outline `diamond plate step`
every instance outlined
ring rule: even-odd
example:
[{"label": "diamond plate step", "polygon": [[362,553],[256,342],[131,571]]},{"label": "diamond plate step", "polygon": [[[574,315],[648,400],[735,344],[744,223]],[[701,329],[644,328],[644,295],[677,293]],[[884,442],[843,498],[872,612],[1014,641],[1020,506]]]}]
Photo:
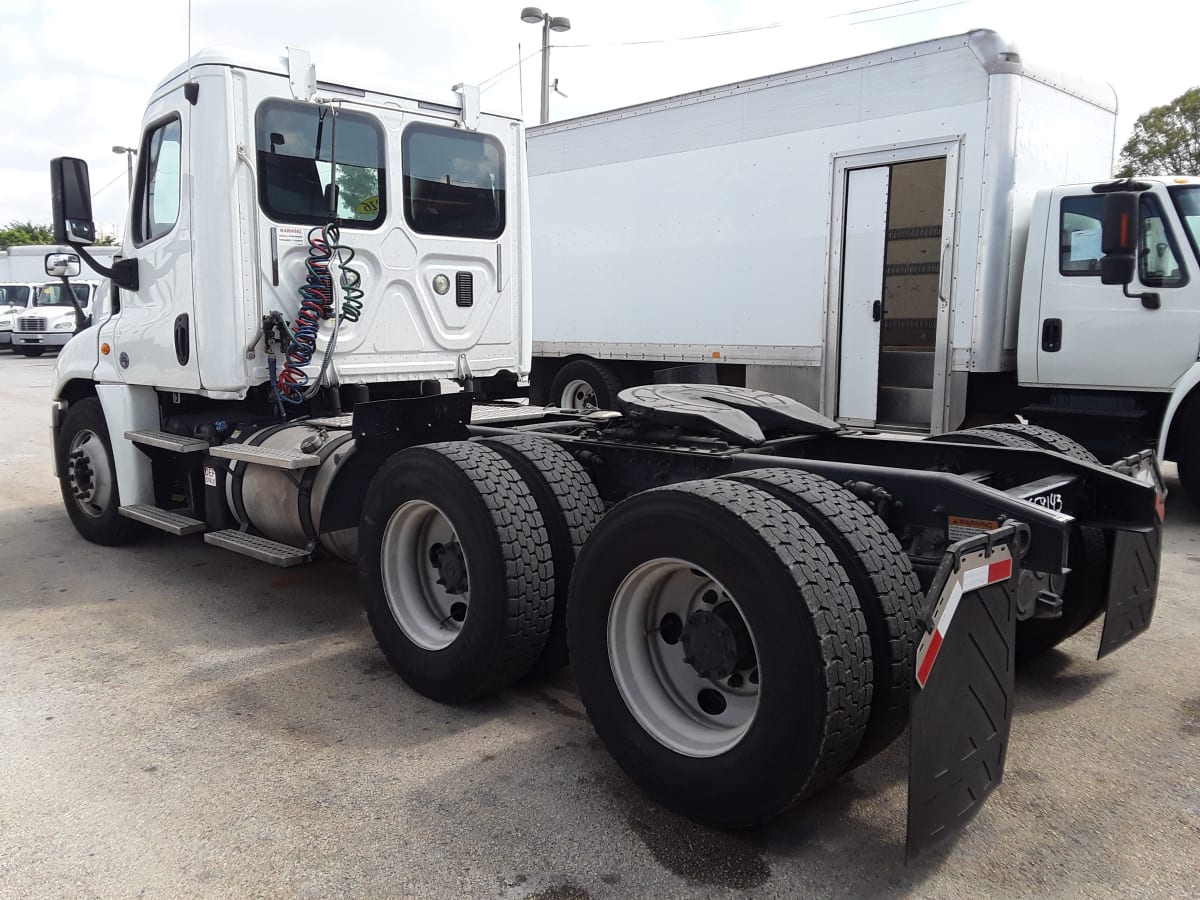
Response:
[{"label": "diamond plate step", "polygon": [[305,550],[233,529],[219,531],[205,533],[204,538],[205,542],[279,567],[290,567],[306,562],[310,556]]},{"label": "diamond plate step", "polygon": [[151,505],[120,506],[118,512],[123,516],[178,536],[187,535],[203,531],[207,528],[204,522],[180,513],[162,509]]},{"label": "diamond plate step", "polygon": [[190,453],[209,449],[209,444],[205,441],[154,430],[125,431],[124,437],[131,442],[182,453]]},{"label": "diamond plate step", "polygon": [[241,444],[229,444],[213,447],[210,452],[212,456],[291,470],[306,468],[319,465],[321,460],[319,456],[298,451],[258,447]]}]

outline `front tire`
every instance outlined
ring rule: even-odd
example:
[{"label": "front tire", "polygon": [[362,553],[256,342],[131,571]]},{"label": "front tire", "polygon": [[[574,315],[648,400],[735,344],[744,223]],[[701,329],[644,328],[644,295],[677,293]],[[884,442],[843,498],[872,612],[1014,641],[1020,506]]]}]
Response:
[{"label": "front tire", "polygon": [[97,398],[86,398],[70,404],[60,431],[58,451],[63,473],[59,480],[62,497],[68,515],[79,534],[90,542],[106,546],[124,545],[140,537],[146,532],[140,524],[119,514],[120,500],[110,437],[101,404]]},{"label": "front tire", "polygon": [[44,354],[46,348],[40,347],[34,347],[18,346],[13,348],[17,351],[16,352],[26,357],[38,357]]},{"label": "front tire", "polygon": [[497,691],[520,680],[536,662],[545,645],[553,609],[554,573],[548,536],[534,497],[513,466],[492,449],[474,442],[448,442],[415,447],[395,453],[372,479],[360,526],[360,571],[368,618],[382,651],[402,678],[417,691],[437,701],[457,703]]},{"label": "front tire", "polygon": [[619,503],[598,525],[576,564],[567,619],[572,663],[580,695],[599,737],[628,776],[656,801],[700,822],[719,827],[745,827],[765,821],[833,781],[853,758],[866,727],[871,697],[871,649],[858,601],[831,549],[799,516],[764,490],[734,482],[713,479],[650,490]]}]

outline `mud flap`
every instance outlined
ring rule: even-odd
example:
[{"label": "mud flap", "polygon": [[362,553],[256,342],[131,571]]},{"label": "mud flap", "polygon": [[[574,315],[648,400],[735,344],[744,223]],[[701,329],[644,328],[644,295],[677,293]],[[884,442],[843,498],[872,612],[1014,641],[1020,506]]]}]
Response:
[{"label": "mud flap", "polygon": [[1136,530],[1117,530],[1113,532],[1109,583],[1105,619],[1097,658],[1102,658],[1136,637],[1149,627],[1154,609],[1158,585],[1162,528],[1160,524],[1155,526]]},{"label": "mud flap", "polygon": [[1028,528],[1018,523],[1013,523],[953,544],[947,551],[926,596],[925,635],[917,649],[915,675],[918,687],[911,701],[908,812],[906,855],[910,860],[961,832],[1002,779],[1013,710],[1018,571],[1029,542]]}]

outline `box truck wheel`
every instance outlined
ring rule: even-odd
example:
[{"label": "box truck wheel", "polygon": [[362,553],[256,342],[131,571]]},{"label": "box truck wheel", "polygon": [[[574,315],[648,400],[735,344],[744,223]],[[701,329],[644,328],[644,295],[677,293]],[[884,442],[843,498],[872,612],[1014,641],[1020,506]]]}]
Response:
[{"label": "box truck wheel", "polygon": [[516,469],[494,450],[478,443],[448,442],[410,448],[394,454],[378,471],[369,487],[360,525],[360,570],[368,619],[384,654],[407,683],[422,694],[444,702],[460,702],[504,688],[527,674],[545,646],[553,608],[554,576],[549,539],[535,499]]},{"label": "box truck wheel", "polygon": [[579,692],[599,736],[626,774],[657,801],[696,820],[719,827],[744,827],[767,820],[832,781],[854,756],[866,726],[871,696],[871,647],[856,596],[829,546],[795,513],[762,489],[731,481],[706,480],[650,490],[619,503],[598,525],[577,560],[567,615],[572,664]]},{"label": "box truck wheel", "polygon": [[911,687],[914,680],[913,654],[922,635],[918,617],[923,598],[917,577],[897,538],[868,505],[834,482],[818,475],[790,469],[776,468],[740,473],[726,477],[764,489],[800,515],[828,543],[846,572],[860,604],[870,638],[873,673],[872,704],[866,732],[851,766],[864,762],[890,745],[903,731],[908,722]]},{"label": "box truck wheel", "polygon": [[561,445],[553,441],[531,436],[485,438],[480,442],[499,452],[519,473],[532,493],[545,524],[550,543],[555,579],[554,607],[545,648],[529,675],[535,679],[567,666],[569,658],[566,631],[566,615],[570,578],[579,552],[604,513],[604,507],[590,475]]},{"label": "box truck wheel", "polygon": [[120,500],[110,438],[102,407],[97,398],[84,398],[69,405],[60,430],[58,451],[63,464],[60,488],[66,510],[75,528],[86,540],[100,545],[115,546],[128,543],[145,533],[141,525],[119,514]]},{"label": "box truck wheel", "polygon": [[565,409],[579,410],[591,408],[612,410],[616,408],[617,396],[623,385],[609,366],[588,358],[578,358],[568,362],[559,370],[551,383],[549,399],[551,403]]},{"label": "box truck wheel", "polygon": [[[1016,655],[1023,659],[1033,658],[1058,645],[1094,621],[1103,610],[1109,564],[1108,544],[1101,529],[1080,526],[1073,528],[1069,540],[1068,563],[1072,570],[1063,586],[1061,615],[1053,618],[1033,618],[1017,622]],[[1051,449],[1083,462],[1098,463],[1097,458],[1075,441],[1050,429],[1018,423],[1000,423],[941,435],[930,440],[952,441],[961,437],[964,442],[1000,445],[1023,449]]]}]

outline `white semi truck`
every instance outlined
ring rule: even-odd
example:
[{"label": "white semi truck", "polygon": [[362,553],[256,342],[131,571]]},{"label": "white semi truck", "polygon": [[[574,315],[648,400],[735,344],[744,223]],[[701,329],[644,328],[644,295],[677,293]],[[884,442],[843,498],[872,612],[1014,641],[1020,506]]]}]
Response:
[{"label": "white semi truck", "polygon": [[[1152,451],[1106,466],[1051,431],[982,431],[956,442],[917,442],[855,432],[780,394],[699,384],[628,388],[608,413],[474,403],[519,387],[531,365],[530,243],[523,124],[479,110],[477,89],[461,84],[447,97],[384,92],[319,81],[307,54],[293,50],[283,59],[203,51],[156,87],[145,115],[127,235],[91,325],[68,342],[56,361],[52,414],[54,464],[68,517],[86,540],[117,546],[153,528],[286,567],[325,557],[356,564],[368,618],[385,656],[412,687],[439,701],[461,702],[571,661],[583,702],[601,738],[631,778],[659,801],[709,824],[740,827],[770,818],[888,746],[911,724],[909,849],[916,853],[958,831],[1000,781],[1011,720],[1015,655],[1040,652],[1103,613],[1102,654],[1112,651],[1148,628],[1157,587],[1163,490]],[[62,157],[51,162],[56,233],[86,260],[94,232],[86,163]],[[1106,198],[1117,235],[1136,195],[1119,192]],[[1113,264],[1133,259],[1129,246],[1113,240]],[[54,256],[46,274],[64,276],[70,262]],[[439,380],[456,380],[465,391],[439,394]]]},{"label": "white semi truck", "polygon": [[[611,406],[620,387],[649,380],[702,379],[783,392],[846,424],[939,435],[972,424],[1022,418],[1069,433],[1106,456],[1148,446],[1178,463],[1185,488],[1200,503],[1200,181],[1187,176],[1112,182],[1117,99],[1110,87],[1039,67],[992,31],[972,32],[532,128],[528,135],[536,308],[533,397],[562,406]],[[1102,279],[1101,220],[1105,194],[1116,189],[1139,193],[1138,263],[1128,286]]]}]

